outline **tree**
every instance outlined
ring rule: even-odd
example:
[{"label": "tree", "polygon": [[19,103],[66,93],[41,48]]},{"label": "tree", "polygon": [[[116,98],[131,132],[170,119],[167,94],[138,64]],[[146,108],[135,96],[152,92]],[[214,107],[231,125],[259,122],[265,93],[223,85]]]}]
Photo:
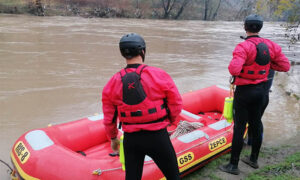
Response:
[{"label": "tree", "polygon": [[161,0],[162,5],[164,13],[163,14],[163,18],[166,19],[170,19],[168,18],[174,19],[178,19],[183,12],[185,8],[191,1],[192,0]]},{"label": "tree", "polygon": [[163,6],[164,12],[163,18],[165,19],[169,18],[169,16],[175,4],[176,0],[161,0]]},{"label": "tree", "polygon": [[44,16],[44,8],[42,3],[41,0],[37,0],[35,1],[36,11],[36,15],[40,16]]},{"label": "tree", "polygon": [[284,20],[288,20],[288,21],[293,23],[300,22],[300,0],[280,0],[277,5],[277,10],[276,8],[275,15],[276,15],[284,19]]},{"label": "tree", "polygon": [[256,4],[256,0],[244,0],[242,1],[241,2],[241,7],[237,14],[236,15],[236,19],[243,19],[248,15],[252,13],[253,9],[254,9]]},{"label": "tree", "polygon": [[216,17],[219,10],[221,4],[221,0],[205,0],[203,1],[204,3],[204,13],[203,20],[215,20]]}]

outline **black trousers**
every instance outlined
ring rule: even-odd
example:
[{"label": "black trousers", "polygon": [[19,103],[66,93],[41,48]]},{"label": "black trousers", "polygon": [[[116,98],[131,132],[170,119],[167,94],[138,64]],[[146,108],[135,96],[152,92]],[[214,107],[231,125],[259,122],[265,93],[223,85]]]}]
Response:
[{"label": "black trousers", "polygon": [[[262,110],[262,117],[269,103],[269,94],[272,82],[271,80],[268,80],[266,84],[265,100],[264,103]],[[247,144],[250,145],[252,144],[252,133],[250,129],[248,131],[248,140]],[[262,131],[261,137],[263,140],[263,123],[261,123]]]},{"label": "black trousers", "polygon": [[125,160],[126,176],[126,180],[139,180],[142,178],[142,174],[144,162],[145,154],[151,157],[167,179],[168,180],[180,180],[178,165],[176,155],[174,149],[170,140],[169,135],[166,129],[156,131],[142,131],[130,133],[124,133],[124,150]]},{"label": "black trousers", "polygon": [[243,145],[243,137],[245,130],[247,121],[249,125],[249,130],[252,134],[252,146],[250,159],[253,161],[256,161],[258,157],[262,142],[261,136],[263,129],[263,125],[261,119],[266,106],[268,100],[268,96],[266,94],[267,90],[267,86],[265,82],[254,85],[237,86],[234,95],[234,101],[233,105],[234,109],[234,128],[232,145],[232,149],[230,163],[238,166],[239,158]]}]

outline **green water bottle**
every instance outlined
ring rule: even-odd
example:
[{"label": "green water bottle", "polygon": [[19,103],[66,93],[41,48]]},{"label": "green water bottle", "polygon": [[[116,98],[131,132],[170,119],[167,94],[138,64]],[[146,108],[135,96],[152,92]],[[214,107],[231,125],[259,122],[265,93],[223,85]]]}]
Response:
[{"label": "green water bottle", "polygon": [[122,165],[122,170],[125,171],[125,158],[124,151],[123,142],[124,136],[123,134],[120,138],[120,148],[119,153],[120,151],[120,155],[119,158],[120,156],[120,161]]}]

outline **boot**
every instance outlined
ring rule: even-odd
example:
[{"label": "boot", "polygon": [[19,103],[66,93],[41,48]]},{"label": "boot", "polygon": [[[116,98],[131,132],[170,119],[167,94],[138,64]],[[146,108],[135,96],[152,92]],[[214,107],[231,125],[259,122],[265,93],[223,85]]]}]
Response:
[{"label": "boot", "polygon": [[257,161],[251,161],[250,157],[248,156],[245,157],[241,159],[241,160],[248,165],[255,169],[258,169],[259,167]]},{"label": "boot", "polygon": [[238,175],[240,172],[240,170],[239,170],[237,165],[234,165],[230,163],[228,164],[219,166],[219,168],[221,171],[236,175]]}]

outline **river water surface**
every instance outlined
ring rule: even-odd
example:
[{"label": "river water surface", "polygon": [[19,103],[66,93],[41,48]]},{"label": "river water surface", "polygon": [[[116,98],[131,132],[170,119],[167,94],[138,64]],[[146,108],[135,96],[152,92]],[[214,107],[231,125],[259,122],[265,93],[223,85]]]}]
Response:
[{"label": "river water surface", "polygon": [[[239,36],[244,35],[242,22],[221,22],[144,20],[126,19],[105,19],[95,18],[89,19],[77,17],[36,17],[30,16],[0,15],[0,150],[0,159],[9,162],[10,149],[17,138],[27,131],[31,129],[44,127],[51,123],[58,123],[78,119],[101,112],[101,93],[102,89],[111,76],[121,68],[125,66],[125,62],[119,53],[118,44],[120,37],[126,33],[133,32],[139,33],[145,38],[147,45],[146,64],[159,67],[167,71],[173,78],[180,92],[183,93],[217,84],[228,87],[229,74],[227,68],[232,56],[232,52],[236,44],[242,41]],[[273,86],[273,91],[270,95],[270,103],[263,118],[265,130],[264,137],[264,144],[275,144],[282,143],[294,136],[300,131],[300,124],[299,120],[300,114],[299,102],[285,95],[278,86]],[[284,37],[284,30],[279,23],[265,23],[261,35],[282,45],[284,51],[290,59],[296,58],[288,50],[287,41]],[[0,164],[0,179],[8,179],[5,167]]]}]

